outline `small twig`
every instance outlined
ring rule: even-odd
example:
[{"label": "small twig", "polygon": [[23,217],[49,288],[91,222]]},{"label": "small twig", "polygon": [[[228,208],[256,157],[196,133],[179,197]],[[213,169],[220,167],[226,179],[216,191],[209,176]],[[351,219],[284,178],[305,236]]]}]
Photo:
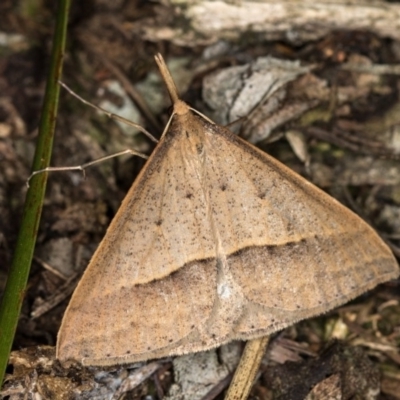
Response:
[{"label": "small twig", "polygon": [[134,389],[142,383],[157,371],[163,365],[159,362],[151,362],[139,368],[133,372],[123,381],[121,385],[118,389],[113,395],[112,399],[120,399],[123,394]]},{"label": "small twig", "polygon": [[334,129],[330,131],[313,126],[310,126],[304,130],[305,133],[318,139],[323,140],[340,147],[348,149],[355,152],[360,152],[364,154],[382,156],[392,159],[397,159],[398,155],[394,154],[392,150],[387,148],[383,142],[361,138],[356,136],[355,134],[351,134],[340,129]]},{"label": "small twig", "polygon": [[226,395],[225,400],[246,400],[248,397],[260,365],[266,348],[269,341],[269,335],[261,338],[251,340],[247,342],[238,366],[235,372],[233,379]]},{"label": "small twig", "polygon": [[201,400],[213,400],[228,386],[232,379],[232,374],[228,374],[228,375],[216,384]]},{"label": "small twig", "polygon": [[34,309],[31,313],[31,318],[36,319],[38,318],[61,303],[63,301],[69,296],[70,296],[76,287],[77,284],[81,277],[81,273],[77,272],[72,276],[65,281],[56,291],[56,292],[51,295],[44,303]]},{"label": "small twig", "polygon": [[39,257],[38,256],[34,256],[34,260],[38,262],[42,267],[48,271],[50,271],[52,274],[65,281],[66,280],[69,278],[59,270],[43,260]]}]

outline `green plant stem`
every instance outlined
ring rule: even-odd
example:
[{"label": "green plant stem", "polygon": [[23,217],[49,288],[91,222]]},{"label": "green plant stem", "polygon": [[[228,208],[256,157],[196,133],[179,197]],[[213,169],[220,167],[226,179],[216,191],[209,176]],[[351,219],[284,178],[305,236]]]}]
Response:
[{"label": "green plant stem", "polygon": [[[27,194],[23,212],[21,225],[13,258],[0,308],[0,382],[3,382],[4,376],[24,297],[36,240],[47,182],[47,173],[37,175],[32,178]],[[50,162],[55,126],[60,88],[58,82],[61,77],[63,58],[65,49],[68,15],[71,0],[59,0],[59,7],[56,20],[51,62],[39,127],[39,132],[37,145],[33,163],[32,171],[48,167]]]}]

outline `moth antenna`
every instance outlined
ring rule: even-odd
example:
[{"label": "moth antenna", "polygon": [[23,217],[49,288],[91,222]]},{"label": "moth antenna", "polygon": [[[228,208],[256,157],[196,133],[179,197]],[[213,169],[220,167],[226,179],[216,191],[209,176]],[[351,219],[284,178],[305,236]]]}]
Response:
[{"label": "moth antenna", "polygon": [[43,169],[37,170],[32,172],[30,176],[27,178],[26,185],[29,189],[29,183],[33,176],[46,172],[65,171],[82,171],[83,176],[86,177],[86,168],[113,158],[128,154],[138,156],[144,159],[148,159],[147,155],[136,151],[131,149],[128,149],[109,155],[100,158],[80,165],[75,166],[55,167],[48,167]]},{"label": "moth antenna", "polygon": [[177,88],[168,68],[164,60],[164,59],[160,53],[159,53],[155,55],[155,60],[157,64],[163,79],[167,87],[168,92],[170,97],[173,104],[177,103],[180,99],[179,97]]},{"label": "moth antenna", "polygon": [[103,108],[92,103],[91,103],[83,98],[75,92],[67,85],[63,82],[59,80],[59,84],[73,96],[79,100],[84,104],[97,110],[103,113],[111,119],[124,123],[137,129],[144,134],[152,141],[155,143],[158,143],[158,141],[153,135],[140,125],[136,123],[118,115],[110,112]]}]

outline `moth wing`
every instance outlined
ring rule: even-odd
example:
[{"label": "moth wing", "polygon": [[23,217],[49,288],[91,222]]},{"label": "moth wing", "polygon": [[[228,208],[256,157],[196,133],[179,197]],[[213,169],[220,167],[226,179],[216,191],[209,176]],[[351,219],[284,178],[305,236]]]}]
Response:
[{"label": "moth wing", "polygon": [[213,154],[209,156],[208,179],[213,216],[221,236],[222,247],[227,255],[229,268],[248,304],[232,338],[259,336],[261,331],[268,334],[302,319],[320,314],[346,302],[381,283],[399,277],[398,265],[391,251],[374,230],[359,217],[330,196],[265,153],[237,137],[227,130],[219,128],[212,141]]},{"label": "moth wing", "polygon": [[181,150],[180,133],[173,130],[159,144],[125,198],[75,291],[63,319],[57,341],[57,355],[60,360],[74,359],[88,365],[107,365],[130,362],[158,356],[158,352],[176,344],[207,319],[214,303],[216,274],[215,261],[215,241],[202,196],[203,191],[197,178],[196,165],[189,164]]}]

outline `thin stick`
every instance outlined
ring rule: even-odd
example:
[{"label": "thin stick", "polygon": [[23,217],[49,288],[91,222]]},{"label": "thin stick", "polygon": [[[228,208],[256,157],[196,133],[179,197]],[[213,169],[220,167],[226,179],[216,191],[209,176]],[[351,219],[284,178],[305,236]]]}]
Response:
[{"label": "thin stick", "polygon": [[120,116],[110,112],[103,108],[93,104],[89,102],[80,96],[76,93],[64,83],[61,81],[58,83],[64,88],[72,95],[78,99],[83,103],[103,113],[112,119],[122,122],[126,124],[134,127],[140,131],[144,134],[151,140],[156,143],[158,143],[158,141],[153,135],[140,125],[133,122]]},{"label": "thin stick", "polygon": [[101,162],[123,155],[128,154],[140,156],[141,158],[148,159],[148,156],[144,154],[131,149],[128,149],[123,151],[106,156],[100,158],[80,165],[75,166],[53,167],[49,167],[32,172],[28,178],[26,183],[29,188],[29,183],[32,177],[36,175],[44,172],[65,171],[72,171],[77,170],[82,171],[85,176],[85,170],[86,168]]},{"label": "thin stick", "polygon": [[269,335],[261,338],[248,341],[246,345],[240,361],[226,395],[225,400],[244,400],[248,398],[251,388],[253,384],[269,340]]}]

